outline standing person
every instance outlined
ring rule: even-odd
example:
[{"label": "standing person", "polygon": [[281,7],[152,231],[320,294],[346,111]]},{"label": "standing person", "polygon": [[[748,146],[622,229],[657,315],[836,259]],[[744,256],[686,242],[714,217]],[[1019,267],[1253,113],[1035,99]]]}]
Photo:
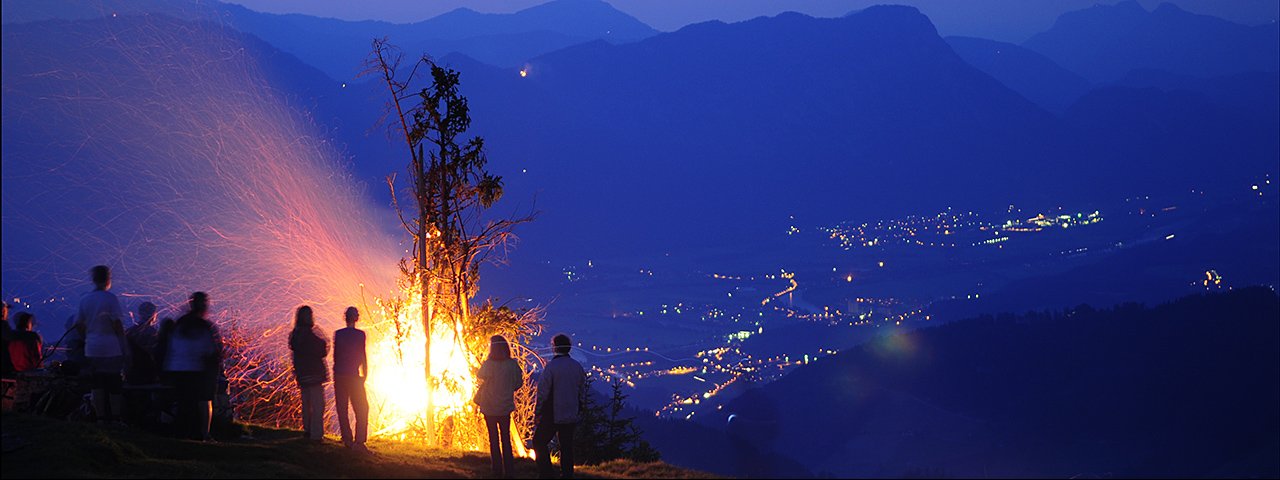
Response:
[{"label": "standing person", "polygon": [[580,363],[570,358],[571,340],[567,335],[559,334],[553,338],[554,357],[546,365],[538,381],[537,400],[535,410],[535,432],[533,440],[540,477],[549,478],[553,475],[549,453],[549,443],[553,437],[558,437],[560,448],[560,461],[562,478],[572,478],[574,468],[573,433],[580,418],[580,401],[583,396],[586,374]]},{"label": "standing person", "polygon": [[33,331],[35,319],[34,315],[28,312],[20,312],[14,317],[15,332],[11,335],[8,346],[7,353],[10,357],[15,372],[25,372],[39,369],[42,365],[43,355],[43,339],[38,332]]},{"label": "standing person", "polygon": [[[348,307],[345,312],[346,328],[335,331],[334,338],[333,367],[335,400],[339,426],[344,446],[363,452],[367,451],[365,443],[367,439],[369,406],[365,388],[365,380],[368,375],[365,332],[355,327],[359,317],[359,311],[354,307]],[[353,438],[348,412],[348,402],[354,411],[356,427]]]},{"label": "standing person", "polygon": [[125,381],[131,385],[143,385],[156,383],[158,371],[155,355],[158,341],[158,334],[156,322],[157,314],[157,308],[155,304],[150,302],[144,302],[138,308],[139,319],[137,324],[126,330],[126,338],[132,357],[132,365],[125,371]]},{"label": "standing person", "polygon": [[510,347],[504,337],[497,335],[491,337],[488,356],[481,366],[477,375],[480,383],[476,397],[476,402],[484,416],[485,423],[488,430],[492,472],[495,477],[512,478],[514,473],[514,455],[512,450],[511,423],[510,415],[515,411],[514,394],[523,384],[523,374],[518,364],[512,357]]},{"label": "standing person", "polygon": [[179,433],[193,440],[211,441],[210,428],[212,413],[212,402],[221,361],[222,345],[218,330],[207,317],[210,304],[208,295],[204,292],[195,292],[189,298],[189,311],[174,322],[166,323],[159,333],[157,345],[157,356],[167,381],[174,389],[179,405],[177,419]]},{"label": "standing person", "polygon": [[111,273],[109,267],[100,265],[91,268],[91,277],[96,289],[82,296],[74,327],[84,338],[85,365],[90,376],[92,403],[99,422],[121,422],[124,405],[121,384],[121,374],[131,356],[126,343],[122,321],[124,317],[118,298],[109,291],[111,286]]},{"label": "standing person", "polygon": [[324,385],[328,380],[328,371],[324,360],[328,353],[327,341],[315,329],[313,312],[310,306],[301,306],[296,310],[295,325],[289,337],[289,345],[291,350],[295,377],[301,393],[302,418],[305,437],[313,441],[323,441],[324,435],[323,419],[325,406]]}]

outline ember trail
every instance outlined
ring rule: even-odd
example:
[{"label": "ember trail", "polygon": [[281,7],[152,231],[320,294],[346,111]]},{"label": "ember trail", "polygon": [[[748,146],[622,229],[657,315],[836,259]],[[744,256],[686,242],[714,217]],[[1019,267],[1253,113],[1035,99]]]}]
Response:
[{"label": "ember trail", "polygon": [[[78,29],[63,39],[108,54],[72,60],[64,58],[27,58],[23,63],[43,65],[39,73],[5,71],[4,87],[15,92],[45,92],[39,95],[17,95],[5,105],[4,116],[43,125],[40,137],[5,138],[10,145],[38,143],[55,160],[4,155],[4,195],[5,229],[46,231],[42,245],[6,251],[4,262],[16,275],[47,281],[17,295],[48,308],[71,308],[83,287],[82,272],[89,264],[111,264],[116,271],[116,290],[132,302],[151,301],[162,307],[161,317],[179,314],[190,291],[208,291],[214,300],[213,316],[232,351],[225,366],[238,417],[249,422],[297,426],[296,394],[285,351],[293,308],[306,303],[317,311],[317,326],[328,333],[340,327],[342,309],[351,304],[366,312],[369,353],[370,434],[480,450],[488,442],[471,401],[482,343],[492,334],[505,334],[523,345],[534,331],[536,314],[483,306],[465,310],[475,292],[475,281],[457,288],[434,276],[396,268],[402,257],[414,262],[413,240],[394,229],[394,213],[374,206],[343,167],[341,151],[318,134],[306,112],[270,85],[257,64],[259,43],[216,23],[193,24],[151,16],[105,19],[98,29]],[[515,434],[524,436],[532,408],[527,388],[521,391],[522,406]],[[458,265],[441,250],[431,260],[437,274]],[[17,259],[9,251],[40,252]],[[518,352],[527,363],[534,358],[528,350]]]}]

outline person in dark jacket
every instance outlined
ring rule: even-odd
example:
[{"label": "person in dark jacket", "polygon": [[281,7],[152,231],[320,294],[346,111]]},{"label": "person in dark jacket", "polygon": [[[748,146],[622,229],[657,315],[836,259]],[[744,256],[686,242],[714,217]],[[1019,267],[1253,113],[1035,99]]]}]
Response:
[{"label": "person in dark jacket", "polygon": [[538,381],[537,398],[535,410],[535,430],[533,441],[540,477],[549,478],[552,474],[549,447],[549,443],[555,436],[559,438],[562,478],[572,478],[574,469],[573,433],[580,419],[581,409],[580,402],[585,392],[586,373],[580,363],[570,357],[571,341],[567,335],[559,334],[553,338],[554,357],[546,365]]},{"label": "person in dark jacket", "polygon": [[217,385],[217,376],[221,369],[222,344],[218,329],[206,318],[210,307],[209,296],[203,292],[195,292],[190,296],[189,311],[174,322],[166,322],[159,333],[156,355],[167,383],[174,389],[179,405],[177,419],[180,433],[194,440],[211,441],[210,426],[212,416],[212,403]]},{"label": "person in dark jacket", "polygon": [[328,379],[328,368],[324,362],[328,352],[328,342],[316,331],[312,309],[308,306],[302,306],[297,309],[294,328],[289,337],[289,344],[292,354],[294,376],[300,390],[304,436],[313,441],[324,441],[324,427],[323,422],[325,406],[324,386]]},{"label": "person in dark jacket", "polygon": [[125,333],[127,343],[133,359],[132,363],[125,371],[124,381],[130,385],[145,385],[155,383],[158,375],[158,367],[155,357],[158,342],[157,315],[157,306],[151,302],[144,302],[138,308],[138,323],[127,329]]},{"label": "person in dark jacket", "polygon": [[523,384],[523,375],[518,363],[511,357],[511,349],[505,338],[499,335],[491,337],[488,356],[481,366],[477,375],[479,383],[475,401],[483,415],[488,430],[492,472],[495,477],[512,478],[514,471],[514,455],[512,450],[511,421],[510,416],[515,409],[514,394]]},{"label": "person in dark jacket", "polygon": [[[340,329],[334,332],[333,363],[334,385],[336,410],[343,445],[360,452],[367,452],[365,445],[367,438],[369,406],[365,386],[368,370],[365,332],[355,327],[360,317],[359,310],[354,307],[348,307],[345,313],[346,328]],[[353,434],[348,413],[348,404],[355,415],[355,430]]]}]

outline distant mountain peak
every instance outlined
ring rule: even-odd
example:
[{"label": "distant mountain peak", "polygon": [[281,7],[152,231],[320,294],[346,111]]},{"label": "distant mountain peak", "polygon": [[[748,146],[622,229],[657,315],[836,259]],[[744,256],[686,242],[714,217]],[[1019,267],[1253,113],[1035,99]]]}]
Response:
[{"label": "distant mountain peak", "polygon": [[1052,59],[1059,64],[1096,82],[1110,82],[1123,78],[1128,71],[1139,68],[1158,68],[1185,75],[1208,77],[1251,71],[1274,71],[1280,68],[1277,30],[1274,24],[1251,27],[1215,17],[1188,12],[1171,3],[1162,3],[1152,11],[1148,11],[1135,1],[1130,0],[1112,5],[1099,5],[1062,14],[1050,29],[1027,40],[1023,45]]},{"label": "distant mountain peak", "polygon": [[458,15],[466,15],[468,16],[485,15],[482,13],[467,7],[459,7],[439,15],[435,18]]},{"label": "distant mountain peak", "polygon": [[849,19],[862,19],[880,23],[896,28],[909,29],[914,29],[920,32],[926,32],[930,35],[937,36],[937,29],[930,19],[917,8],[913,6],[901,5],[875,5],[862,9],[849,12],[842,18]]},{"label": "distant mountain peak", "polygon": [[555,32],[583,39],[605,38],[616,41],[634,41],[657,34],[655,29],[601,0],[554,0],[511,13],[482,13],[463,7],[415,24],[427,27],[440,37],[457,39],[499,34],[512,34],[544,31]]}]

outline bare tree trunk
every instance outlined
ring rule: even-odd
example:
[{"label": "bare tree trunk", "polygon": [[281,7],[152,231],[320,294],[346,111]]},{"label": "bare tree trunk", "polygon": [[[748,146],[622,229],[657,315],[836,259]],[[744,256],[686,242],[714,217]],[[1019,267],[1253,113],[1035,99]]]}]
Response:
[{"label": "bare tree trunk", "polygon": [[[427,202],[420,198],[419,203],[420,207],[419,214],[420,236],[417,266],[420,278],[421,288],[421,302],[422,322],[424,333],[424,372],[426,379],[426,412],[424,425],[428,446],[434,446],[435,442],[434,410],[431,359],[432,327],[432,320],[434,316],[434,306],[431,300],[432,288],[431,276],[428,269],[428,249],[427,244],[429,235]],[[419,172],[419,192],[425,193],[425,172]]]}]

